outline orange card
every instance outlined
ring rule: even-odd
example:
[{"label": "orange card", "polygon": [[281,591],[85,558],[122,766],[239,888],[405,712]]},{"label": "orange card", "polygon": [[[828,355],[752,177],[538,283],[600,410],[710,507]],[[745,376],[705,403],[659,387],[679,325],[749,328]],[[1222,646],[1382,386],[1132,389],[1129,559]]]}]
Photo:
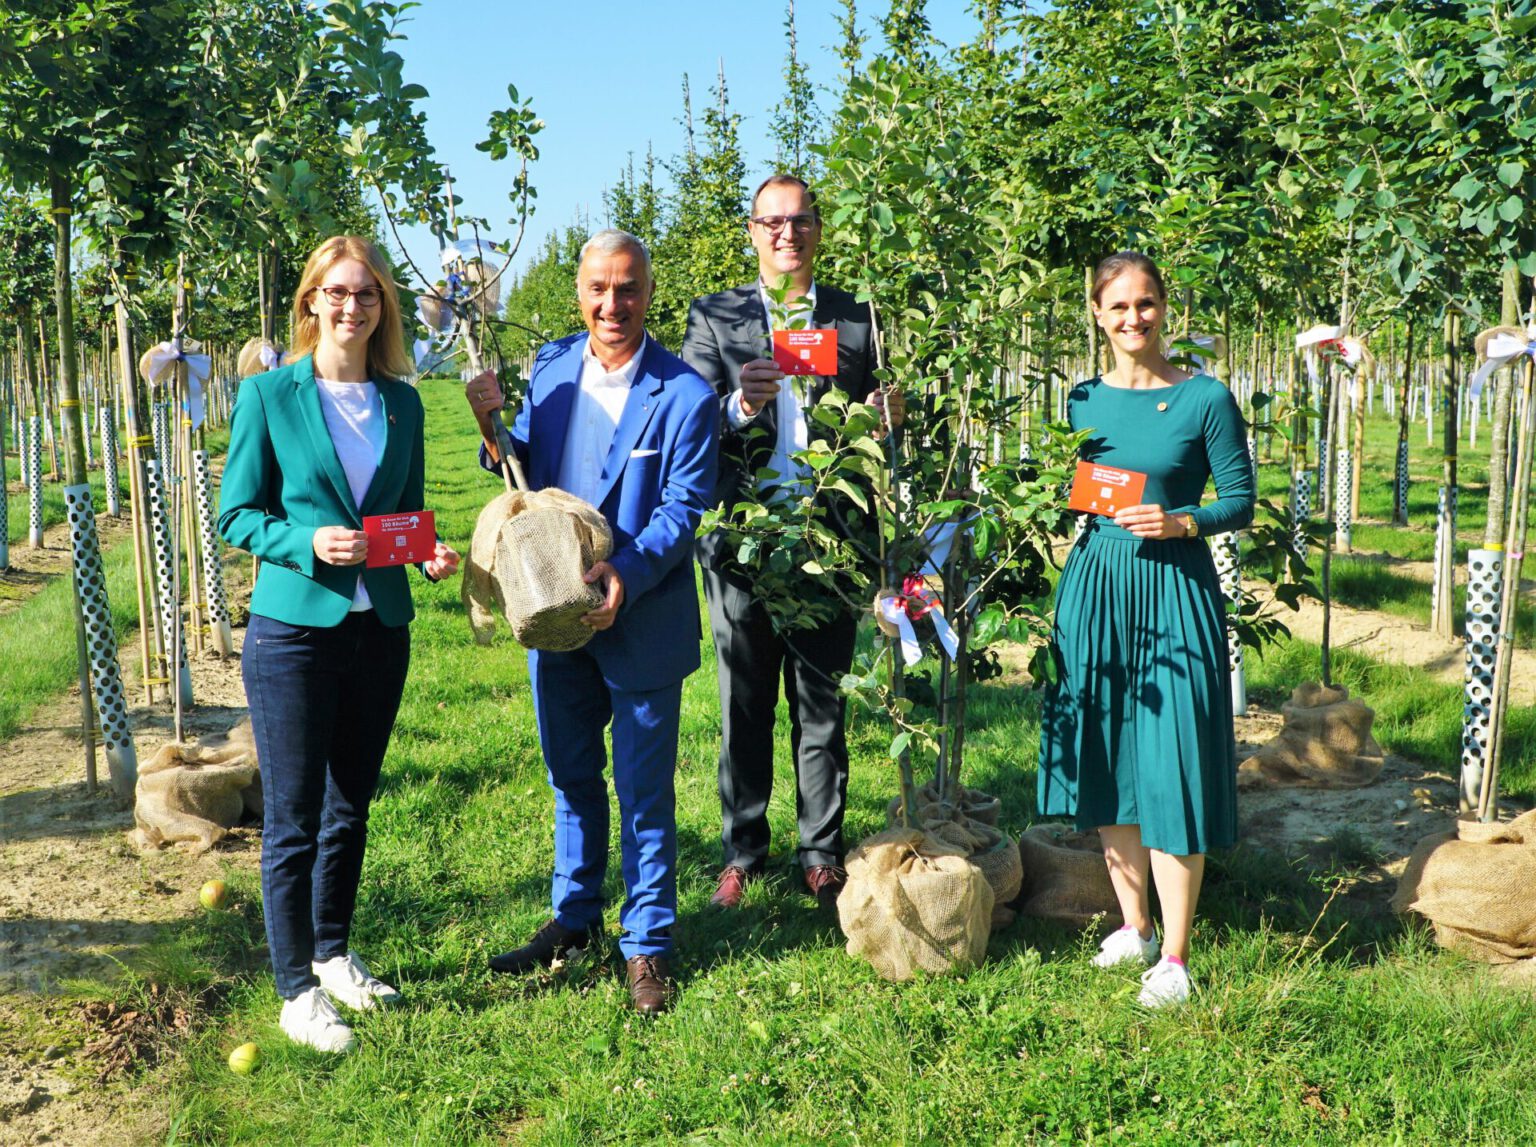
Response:
[{"label": "orange card", "polygon": [[776,365],[788,375],[807,375],[832,376],[837,373],[837,333],[835,329],[773,331],[773,358]]},{"label": "orange card", "polygon": [[412,513],[368,516],[363,517],[364,531],[368,538],[367,567],[379,567],[424,562],[431,559],[435,551],[436,536],[433,511],[422,511]]},{"label": "orange card", "polygon": [[1079,460],[1069,498],[1069,509],[1112,516],[1121,509],[1140,504],[1146,481],[1146,474]]}]

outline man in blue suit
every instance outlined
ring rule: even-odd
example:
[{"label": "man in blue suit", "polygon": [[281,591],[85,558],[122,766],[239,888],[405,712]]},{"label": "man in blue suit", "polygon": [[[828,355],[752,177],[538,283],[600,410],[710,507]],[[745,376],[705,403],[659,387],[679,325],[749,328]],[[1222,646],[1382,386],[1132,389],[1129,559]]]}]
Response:
[{"label": "man in blue suit", "polygon": [[553,916],[524,947],[491,959],[492,970],[516,973],[544,965],[600,935],[609,832],[604,728],[613,723],[613,776],[620,807],[622,864],[627,896],[620,914],[631,999],[640,1013],[664,1012],[671,1002],[671,930],[676,914],[676,835],[674,782],[682,682],[700,663],[699,610],[691,555],[694,535],[715,485],[719,406],[713,388],[645,332],[644,319],[654,288],[648,251],[637,237],[609,229],[595,234],[582,250],[576,288],[588,332],[544,345],[536,357],[527,397],[509,435],[496,419],[503,400],[493,375],[482,375],[465,386],[484,438],[481,465],[497,471],[502,451],[515,451],[533,488],[559,487],[599,507],[613,532],[614,551],[585,574],[604,594],[603,604],[582,619],[596,631],[587,646],[572,652],[530,651],[529,664],[540,740],[555,798],[555,860],[552,887]]}]

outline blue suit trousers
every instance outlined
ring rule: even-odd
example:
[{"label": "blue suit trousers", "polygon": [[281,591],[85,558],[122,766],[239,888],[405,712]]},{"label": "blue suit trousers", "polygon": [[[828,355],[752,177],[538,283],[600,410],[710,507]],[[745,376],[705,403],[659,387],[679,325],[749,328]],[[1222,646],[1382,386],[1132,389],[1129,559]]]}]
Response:
[{"label": "blue suit trousers", "polygon": [[565,928],[583,930],[600,921],[603,909],[602,888],[608,861],[609,797],[603,773],[607,762],[604,731],[612,723],[613,779],[621,817],[621,857],[626,896],[620,915],[622,952],[626,959],[639,955],[671,956],[671,929],[677,913],[675,779],[682,681],[649,691],[624,691],[607,684],[592,653],[580,649],[572,652],[530,651],[529,667],[540,741],[555,799],[554,864],[551,899],[555,919]]}]

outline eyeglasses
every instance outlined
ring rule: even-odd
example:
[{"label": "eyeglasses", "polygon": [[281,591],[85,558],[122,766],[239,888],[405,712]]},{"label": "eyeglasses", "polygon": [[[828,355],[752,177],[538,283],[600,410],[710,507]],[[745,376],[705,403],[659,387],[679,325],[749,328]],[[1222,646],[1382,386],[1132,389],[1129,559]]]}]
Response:
[{"label": "eyeglasses", "polygon": [[779,232],[786,224],[790,225],[795,233],[804,234],[813,229],[818,221],[816,215],[809,213],[792,215],[773,215],[750,218],[749,222],[762,227],[771,233]]},{"label": "eyeglasses", "polygon": [[370,309],[379,305],[382,298],[382,290],[377,287],[365,287],[354,291],[341,286],[318,286],[312,289],[319,291],[333,305],[339,307],[345,306],[349,298],[355,298],[361,307]]}]

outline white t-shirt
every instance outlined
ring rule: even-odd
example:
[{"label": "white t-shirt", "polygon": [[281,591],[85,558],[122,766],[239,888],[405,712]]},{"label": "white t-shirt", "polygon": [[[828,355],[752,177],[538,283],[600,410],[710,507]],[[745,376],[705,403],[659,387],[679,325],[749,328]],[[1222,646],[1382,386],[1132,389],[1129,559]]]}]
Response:
[{"label": "white t-shirt", "polygon": [[631,390],[645,349],[644,342],[623,366],[610,373],[590,350],[590,342],[584,352],[579,384],[573,399],[557,482],[558,487],[594,505],[606,460]]},{"label": "white t-shirt", "polygon": [[[339,460],[346,475],[355,505],[360,508],[383,456],[387,438],[387,420],[377,386],[372,382],[340,382],[316,377],[316,381],[327,427]],[[372,609],[372,605],[359,570],[351,611],[356,612]]]}]

